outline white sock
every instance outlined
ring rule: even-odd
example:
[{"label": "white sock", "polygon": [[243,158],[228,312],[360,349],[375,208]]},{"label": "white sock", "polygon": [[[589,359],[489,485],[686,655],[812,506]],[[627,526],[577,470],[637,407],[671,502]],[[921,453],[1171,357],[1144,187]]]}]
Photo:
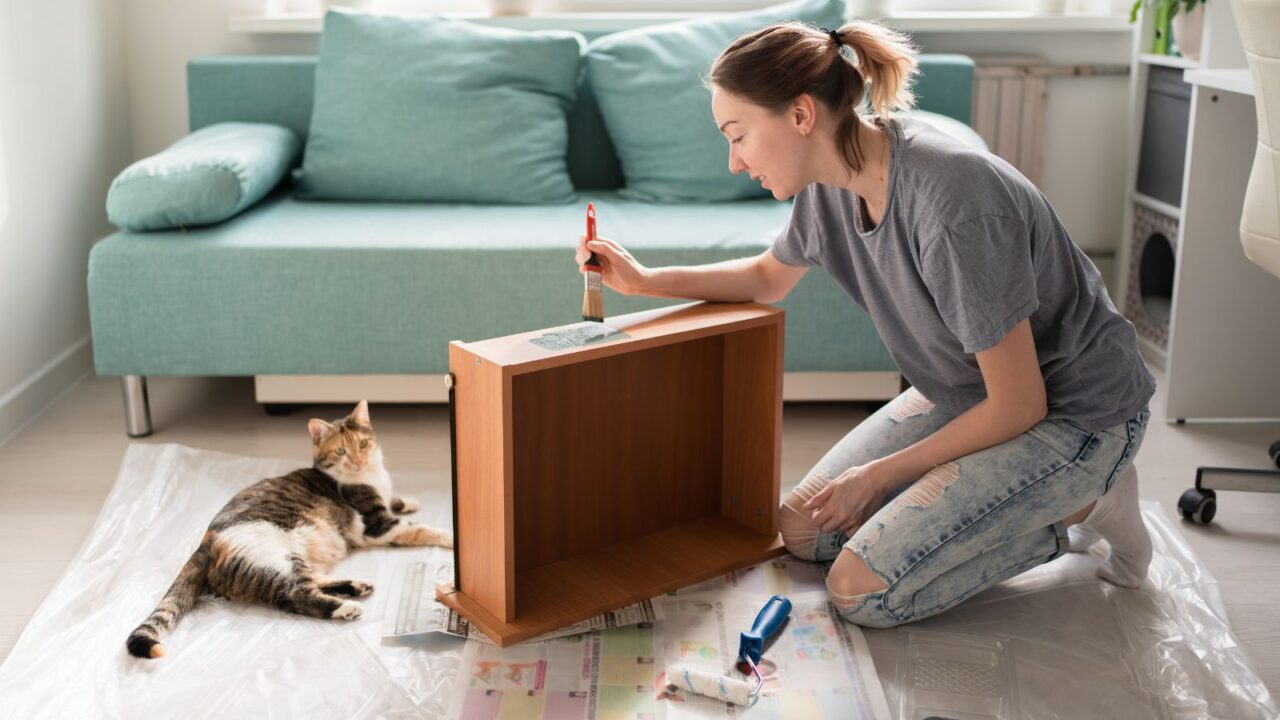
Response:
[{"label": "white sock", "polygon": [[1069,544],[1068,551],[1074,553],[1082,553],[1087,552],[1095,544],[1103,538],[1094,530],[1081,522],[1068,527]]},{"label": "white sock", "polygon": [[1098,499],[1093,509],[1083,522],[1068,529],[1071,550],[1076,551],[1077,539],[1085,549],[1100,537],[1106,539],[1110,545],[1110,554],[1097,570],[1098,577],[1124,587],[1138,587],[1145,579],[1153,552],[1151,541],[1142,519],[1139,507],[1138,476],[1135,464],[1130,463],[1113,485],[1111,490]]}]

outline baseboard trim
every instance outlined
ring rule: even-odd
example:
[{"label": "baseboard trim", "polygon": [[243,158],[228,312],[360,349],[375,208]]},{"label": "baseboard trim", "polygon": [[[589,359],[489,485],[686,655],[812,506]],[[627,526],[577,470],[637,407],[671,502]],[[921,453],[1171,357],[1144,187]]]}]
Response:
[{"label": "baseboard trim", "polygon": [[0,397],[0,446],[3,446],[23,429],[42,414],[60,398],[93,370],[91,335],[85,336],[60,353],[31,375]]},{"label": "baseboard trim", "polygon": [[[447,393],[443,374],[393,375],[255,375],[255,394],[258,403],[327,403],[356,402],[362,399],[382,403],[447,403]],[[896,397],[900,391],[900,373],[890,372],[808,372],[784,373],[784,401],[880,401]]]}]

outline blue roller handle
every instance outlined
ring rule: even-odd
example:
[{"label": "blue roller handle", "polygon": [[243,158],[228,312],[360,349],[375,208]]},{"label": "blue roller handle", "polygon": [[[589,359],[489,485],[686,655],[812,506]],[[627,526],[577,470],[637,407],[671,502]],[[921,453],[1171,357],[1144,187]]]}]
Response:
[{"label": "blue roller handle", "polygon": [[750,631],[741,633],[739,655],[740,659],[749,659],[754,664],[759,664],[763,653],[763,645],[765,640],[775,634],[782,626],[791,612],[792,606],[791,602],[785,597],[774,595],[759,612]]}]

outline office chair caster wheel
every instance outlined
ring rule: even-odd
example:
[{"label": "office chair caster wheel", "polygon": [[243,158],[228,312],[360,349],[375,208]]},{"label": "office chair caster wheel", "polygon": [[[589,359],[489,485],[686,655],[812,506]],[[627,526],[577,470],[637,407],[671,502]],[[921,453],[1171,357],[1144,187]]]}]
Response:
[{"label": "office chair caster wheel", "polygon": [[1195,524],[1202,525],[1208,525],[1212,520],[1216,512],[1216,493],[1212,490],[1201,490],[1193,488],[1184,492],[1178,502],[1179,511],[1183,518]]},{"label": "office chair caster wheel", "polygon": [[1269,451],[1269,455],[1276,466],[1280,469],[1280,441],[1277,441],[1270,446]]}]

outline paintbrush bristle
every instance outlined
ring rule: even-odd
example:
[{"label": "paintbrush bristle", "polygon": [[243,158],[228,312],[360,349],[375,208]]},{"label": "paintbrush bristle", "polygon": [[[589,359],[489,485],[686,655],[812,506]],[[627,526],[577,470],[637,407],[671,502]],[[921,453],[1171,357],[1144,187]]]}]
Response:
[{"label": "paintbrush bristle", "polygon": [[603,291],[600,273],[595,271],[587,271],[582,310],[583,319],[588,321],[603,322],[604,317]]},{"label": "paintbrush bristle", "polygon": [[603,322],[604,318],[603,305],[603,296],[601,291],[588,291],[584,294],[583,311],[583,319],[591,321]]}]

